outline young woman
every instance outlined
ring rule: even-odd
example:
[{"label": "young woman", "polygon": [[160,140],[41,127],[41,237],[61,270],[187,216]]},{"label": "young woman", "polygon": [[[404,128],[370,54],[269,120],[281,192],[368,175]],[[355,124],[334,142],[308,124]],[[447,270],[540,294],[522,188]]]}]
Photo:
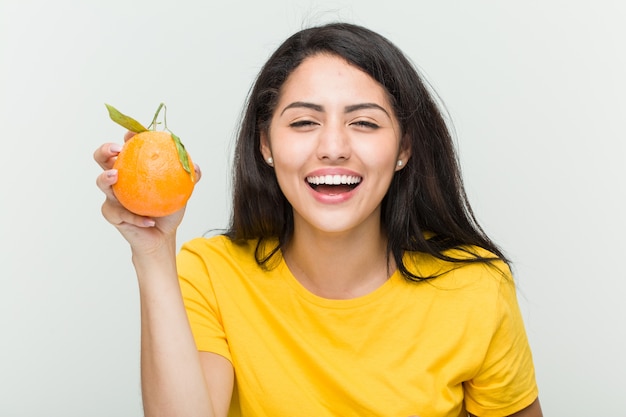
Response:
[{"label": "young woman", "polygon": [[541,416],[533,363],[506,258],[476,223],[464,193],[454,147],[444,119],[416,70],[400,51],[386,39],[364,27],[338,23],[302,30],[285,41],[263,67],[250,93],[235,152],[233,217],[227,234],[186,242],[177,256],[175,235],[184,212],[162,218],[148,219],[130,213],[117,202],[111,190],[118,174],[110,168],[121,146],[107,143],[94,152],[96,161],[105,169],[96,181],[107,197],[101,211],[130,243],[140,288],[142,335],[142,383],[145,411],[148,416],[460,416]]}]

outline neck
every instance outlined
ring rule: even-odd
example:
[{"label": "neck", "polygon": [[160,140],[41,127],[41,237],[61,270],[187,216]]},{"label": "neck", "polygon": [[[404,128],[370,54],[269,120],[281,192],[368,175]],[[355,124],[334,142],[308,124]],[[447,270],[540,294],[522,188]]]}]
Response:
[{"label": "neck", "polygon": [[344,299],[355,298],[370,293],[383,284],[388,279],[395,269],[395,265],[387,252],[387,240],[385,234],[377,229],[376,236],[372,236],[372,231],[362,232],[356,231],[333,235],[312,232],[308,233],[296,228],[301,233],[294,233],[293,239],[284,251],[285,261],[296,279],[309,291],[321,297],[332,299]]}]

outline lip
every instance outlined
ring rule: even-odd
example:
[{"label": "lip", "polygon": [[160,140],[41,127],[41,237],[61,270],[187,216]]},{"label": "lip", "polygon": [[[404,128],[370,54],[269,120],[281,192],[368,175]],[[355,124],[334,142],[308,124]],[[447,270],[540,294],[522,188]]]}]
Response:
[{"label": "lip", "polygon": [[[345,202],[352,198],[360,186],[363,180],[363,176],[356,172],[345,168],[334,167],[332,168],[324,168],[315,170],[306,175],[305,180],[307,187],[315,200],[324,204],[337,204]],[[307,180],[307,178],[315,177],[334,176],[337,175],[358,178],[359,182],[356,187],[348,191],[335,194],[327,194],[316,191]]]},{"label": "lip", "polygon": [[362,175],[354,171],[344,168],[335,167],[331,168],[324,168],[315,170],[307,174],[305,178],[318,176],[335,175],[340,175],[353,176],[357,177],[362,178]]}]

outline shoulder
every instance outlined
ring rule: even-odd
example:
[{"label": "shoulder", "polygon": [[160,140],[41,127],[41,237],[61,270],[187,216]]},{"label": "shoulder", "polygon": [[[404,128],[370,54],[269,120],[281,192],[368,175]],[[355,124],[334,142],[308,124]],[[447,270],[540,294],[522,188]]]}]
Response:
[{"label": "shoulder", "polygon": [[[232,239],[225,235],[221,234],[215,234],[217,235],[198,237],[194,238],[184,243],[182,247],[183,249],[194,248],[214,248],[223,247],[242,246],[240,245],[235,245]],[[246,244],[252,244],[253,241],[245,241]]]},{"label": "shoulder", "polygon": [[[258,264],[257,259],[261,259],[277,247],[277,242],[273,240],[261,241],[254,239],[238,242],[236,242],[224,235],[216,235],[209,237],[202,237],[193,239],[183,244],[178,255],[178,260],[179,268],[183,267],[187,264],[194,264],[201,265],[207,270],[218,268],[223,272],[225,268],[229,270],[235,269],[244,271],[257,272],[263,268]],[[280,255],[275,257],[280,260]]]},{"label": "shoulder", "polygon": [[233,241],[228,237],[224,235],[216,235],[208,237],[199,237],[188,241],[183,244],[180,253],[189,252],[204,256],[219,256],[228,258],[233,257],[240,257],[244,259],[251,257],[253,258],[259,247],[259,241],[255,239],[238,242]]},{"label": "shoulder", "polygon": [[487,278],[495,279],[496,281],[507,280],[512,280],[512,274],[509,265],[500,259],[494,254],[482,248],[474,246],[468,246],[446,250],[442,255],[453,260],[445,260],[423,252],[405,252],[403,260],[408,270],[418,276],[434,280],[441,278],[453,276],[467,279],[476,278],[476,279]]},{"label": "shoulder", "polygon": [[177,262],[179,270],[190,268],[195,268],[210,269],[230,264],[235,265],[243,265],[249,263],[255,263],[255,242],[250,241],[239,244],[235,244],[231,239],[223,235],[215,235],[217,236],[195,238],[183,244],[177,256]]},{"label": "shoulder", "polygon": [[[405,267],[412,273],[420,277],[427,278],[417,286],[428,288],[439,297],[461,300],[469,300],[468,306],[475,306],[483,303],[494,307],[503,298],[508,300],[515,297],[515,283],[509,265],[484,249],[476,247],[469,247],[447,251],[446,255],[458,260],[453,262],[440,259],[432,255],[419,252],[409,252],[405,254],[404,259]],[[473,261],[476,257],[490,260]]]}]

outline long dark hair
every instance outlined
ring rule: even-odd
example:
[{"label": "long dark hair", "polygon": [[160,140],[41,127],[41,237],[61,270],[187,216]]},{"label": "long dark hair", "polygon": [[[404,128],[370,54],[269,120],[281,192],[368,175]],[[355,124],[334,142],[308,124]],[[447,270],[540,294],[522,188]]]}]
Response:
[{"label": "long dark hair", "polygon": [[[401,126],[403,137],[411,143],[412,155],[403,169],[396,172],[387,193],[382,202],[381,221],[388,238],[388,250],[403,275],[409,279],[420,280],[433,277],[416,275],[406,267],[402,256],[407,252],[426,253],[445,261],[458,263],[475,262],[489,262],[498,259],[508,262],[502,252],[487,236],[476,221],[464,190],[455,148],[448,126],[437,103],[414,66],[397,47],[384,37],[361,26],[345,23],[333,23],[317,27],[304,29],[288,38],[271,56],[261,70],[249,94],[242,118],[235,148],[233,207],[230,228],[226,234],[235,242],[257,239],[256,260],[263,266],[288,243],[293,233],[293,209],[280,189],[273,170],[265,162],[260,151],[260,133],[268,130],[271,118],[278,101],[281,87],[287,78],[305,58],[322,53],[338,56],[364,71],[381,84],[388,94],[393,108]],[[486,256],[471,248],[481,247],[491,253]],[[451,255],[450,249],[457,249],[455,256]],[[269,248],[269,242],[279,242]]]}]

